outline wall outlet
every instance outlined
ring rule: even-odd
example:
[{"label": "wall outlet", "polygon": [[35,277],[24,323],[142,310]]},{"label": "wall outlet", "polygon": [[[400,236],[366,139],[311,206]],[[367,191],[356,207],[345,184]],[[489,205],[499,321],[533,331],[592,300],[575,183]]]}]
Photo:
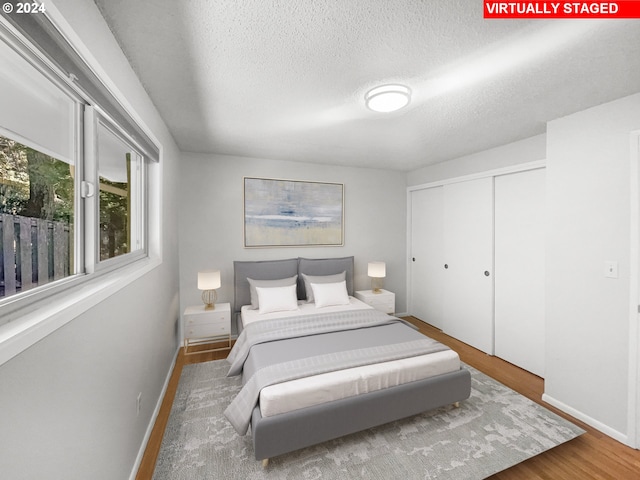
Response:
[{"label": "wall outlet", "polygon": [[605,261],[604,275],[608,278],[618,278],[618,262],[616,261]]},{"label": "wall outlet", "polygon": [[142,404],[142,392],[140,392],[137,397],[136,404],[136,416],[139,416]]}]

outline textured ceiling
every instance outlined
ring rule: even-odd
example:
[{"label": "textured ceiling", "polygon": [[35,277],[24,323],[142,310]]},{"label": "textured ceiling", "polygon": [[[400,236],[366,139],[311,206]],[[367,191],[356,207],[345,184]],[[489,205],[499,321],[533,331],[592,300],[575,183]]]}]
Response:
[{"label": "textured ceiling", "polygon": [[[545,132],[547,121],[640,91],[640,20],[541,20],[527,21],[482,19],[482,0],[243,0],[95,0],[123,50],[182,150],[297,161],[407,170],[465,155]],[[411,105],[393,114],[373,113],[364,106],[364,93],[373,86],[396,81],[407,85],[414,91]]]}]

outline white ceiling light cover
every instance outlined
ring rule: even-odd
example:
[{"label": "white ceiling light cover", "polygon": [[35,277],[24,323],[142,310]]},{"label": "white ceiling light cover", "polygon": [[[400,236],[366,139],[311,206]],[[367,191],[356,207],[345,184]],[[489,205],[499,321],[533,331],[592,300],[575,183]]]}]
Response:
[{"label": "white ceiling light cover", "polygon": [[374,111],[384,113],[392,112],[400,109],[409,104],[411,96],[411,91],[407,86],[396,84],[390,84],[372,88],[365,96],[365,101],[368,108]]}]

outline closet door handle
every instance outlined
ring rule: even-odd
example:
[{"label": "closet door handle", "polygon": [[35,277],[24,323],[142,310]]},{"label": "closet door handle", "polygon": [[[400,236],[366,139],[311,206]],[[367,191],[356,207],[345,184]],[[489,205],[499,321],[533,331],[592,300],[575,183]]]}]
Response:
[{"label": "closet door handle", "polygon": [[488,271],[484,271],[484,275],[488,277],[489,275],[490,277],[490,272]]},{"label": "closet door handle", "polygon": [[444,268],[447,269],[449,268],[448,264],[444,264]]}]

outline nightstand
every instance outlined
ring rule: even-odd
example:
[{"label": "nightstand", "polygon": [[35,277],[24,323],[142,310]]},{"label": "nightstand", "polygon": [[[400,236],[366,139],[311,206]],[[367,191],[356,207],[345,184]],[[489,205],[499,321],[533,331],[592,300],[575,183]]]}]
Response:
[{"label": "nightstand", "polygon": [[[231,349],[231,309],[229,303],[218,303],[213,310],[205,310],[205,305],[189,306],[185,309],[183,317],[184,345],[184,354],[191,354]],[[203,350],[189,351],[190,346],[206,344],[223,341],[228,344],[222,348],[218,348]]]},{"label": "nightstand", "polygon": [[388,314],[394,313],[395,309],[395,293],[382,289],[381,288],[380,293],[375,293],[371,290],[359,291],[355,291],[355,297],[378,310]]}]

